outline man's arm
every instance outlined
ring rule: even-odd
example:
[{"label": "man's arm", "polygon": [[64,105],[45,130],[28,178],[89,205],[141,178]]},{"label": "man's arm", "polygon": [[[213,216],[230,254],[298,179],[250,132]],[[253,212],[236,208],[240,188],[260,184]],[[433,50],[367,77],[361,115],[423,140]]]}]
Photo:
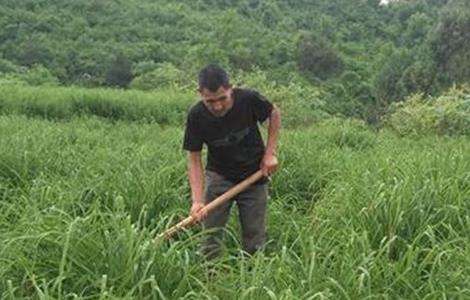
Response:
[{"label": "man's arm", "polygon": [[198,201],[202,202],[204,181],[203,183],[203,173],[201,157],[201,151],[195,152],[190,151],[188,154],[188,175],[191,188],[191,198],[193,203]]},{"label": "man's arm", "polygon": [[188,174],[191,190],[192,207],[191,208],[190,214],[194,217],[199,220],[205,216],[198,215],[198,211],[204,206],[203,192],[204,186],[204,180],[202,163],[200,151],[189,151],[188,154]]},{"label": "man's arm", "polygon": [[277,162],[276,152],[278,137],[281,125],[281,114],[279,108],[274,105],[274,106],[269,117],[268,136],[265,153],[260,167],[266,177],[275,172],[278,166],[278,160]]}]

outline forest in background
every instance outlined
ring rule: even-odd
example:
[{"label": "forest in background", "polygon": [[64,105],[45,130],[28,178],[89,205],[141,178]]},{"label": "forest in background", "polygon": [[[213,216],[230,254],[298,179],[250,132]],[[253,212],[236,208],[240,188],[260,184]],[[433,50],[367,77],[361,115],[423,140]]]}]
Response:
[{"label": "forest in background", "polygon": [[[413,94],[439,96],[451,86],[465,84],[470,79],[470,9],[465,0],[420,0],[398,1],[383,5],[377,0],[318,0],[208,0],[186,1],[141,0],[121,1],[99,0],[2,0],[0,10],[0,82],[24,82],[29,85],[70,85],[86,87],[114,87],[148,90],[167,88],[194,89],[197,71],[207,63],[217,63],[227,68],[233,76],[235,83],[271,90],[303,91],[292,95],[306,107],[320,107],[314,102],[321,98],[321,110],[329,114],[360,118],[375,124],[389,108],[391,103],[398,102]],[[308,99],[310,94],[316,94],[316,100]],[[281,97],[284,93],[272,93]]]}]

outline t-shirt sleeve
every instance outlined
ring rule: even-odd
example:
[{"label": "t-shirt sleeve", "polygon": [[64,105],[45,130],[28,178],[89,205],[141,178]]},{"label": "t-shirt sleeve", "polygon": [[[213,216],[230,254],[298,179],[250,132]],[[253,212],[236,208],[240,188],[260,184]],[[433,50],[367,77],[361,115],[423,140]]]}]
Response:
[{"label": "t-shirt sleeve", "polygon": [[251,103],[252,105],[253,111],[255,118],[258,122],[264,122],[270,115],[273,108],[273,106],[271,102],[266,99],[263,95],[256,91],[252,91]]},{"label": "t-shirt sleeve", "polygon": [[187,118],[184,136],[183,147],[184,150],[191,151],[202,151],[203,141],[200,134],[199,129],[196,122],[195,123],[194,116],[190,113],[189,113]]}]

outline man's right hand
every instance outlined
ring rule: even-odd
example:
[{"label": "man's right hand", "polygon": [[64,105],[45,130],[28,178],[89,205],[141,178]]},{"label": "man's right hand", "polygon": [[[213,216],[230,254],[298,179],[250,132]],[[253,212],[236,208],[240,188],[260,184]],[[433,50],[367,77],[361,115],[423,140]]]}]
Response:
[{"label": "man's right hand", "polygon": [[190,212],[190,215],[198,222],[207,217],[207,212],[204,212],[206,211],[201,209],[205,206],[203,202],[201,201],[193,201]]}]

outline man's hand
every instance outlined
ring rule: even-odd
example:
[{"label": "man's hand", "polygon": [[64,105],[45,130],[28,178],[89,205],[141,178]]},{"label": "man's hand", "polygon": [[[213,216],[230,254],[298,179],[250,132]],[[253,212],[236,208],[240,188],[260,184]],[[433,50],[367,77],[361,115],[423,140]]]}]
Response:
[{"label": "man's hand", "polygon": [[278,162],[277,157],[273,154],[266,153],[263,158],[261,163],[260,168],[261,169],[264,176],[267,177],[274,173],[277,170],[278,166]]},{"label": "man's hand", "polygon": [[205,206],[204,203],[201,201],[193,201],[192,206],[190,211],[190,215],[198,222],[207,217],[207,212],[201,209]]}]

